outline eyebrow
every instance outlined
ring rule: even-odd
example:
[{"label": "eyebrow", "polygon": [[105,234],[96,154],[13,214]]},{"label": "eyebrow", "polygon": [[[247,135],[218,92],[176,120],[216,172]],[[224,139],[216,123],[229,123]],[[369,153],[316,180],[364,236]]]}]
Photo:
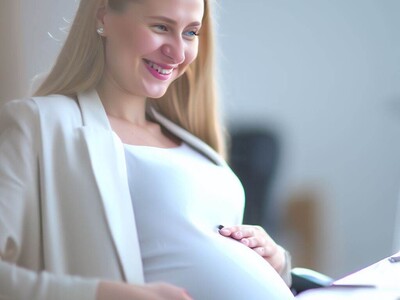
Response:
[{"label": "eyebrow", "polygon": [[[149,16],[146,18],[151,19],[158,21],[162,21],[171,25],[177,25],[177,22],[173,19],[163,16]],[[193,26],[200,26],[201,24],[200,22],[196,21],[191,23],[186,27]]]}]

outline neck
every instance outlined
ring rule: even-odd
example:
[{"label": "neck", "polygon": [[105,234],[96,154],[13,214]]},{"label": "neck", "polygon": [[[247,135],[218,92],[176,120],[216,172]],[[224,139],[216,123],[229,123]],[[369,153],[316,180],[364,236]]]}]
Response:
[{"label": "neck", "polygon": [[123,89],[113,82],[104,78],[100,83],[97,88],[98,93],[105,110],[108,116],[130,122],[130,123],[139,125],[146,123],[146,98],[134,95]]}]

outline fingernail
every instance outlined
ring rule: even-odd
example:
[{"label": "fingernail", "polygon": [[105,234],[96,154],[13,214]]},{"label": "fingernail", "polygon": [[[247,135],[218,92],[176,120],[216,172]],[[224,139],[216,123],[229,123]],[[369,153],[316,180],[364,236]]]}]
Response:
[{"label": "fingernail", "polygon": [[240,232],[237,232],[234,234],[236,238],[242,238],[243,234],[239,231]]},{"label": "fingernail", "polygon": [[220,230],[224,228],[224,226],[222,225],[218,225],[218,229]]},{"label": "fingernail", "polygon": [[247,246],[249,245],[249,240],[247,239],[242,239],[241,242],[242,243]]},{"label": "fingernail", "polygon": [[220,234],[221,233],[225,235],[229,235],[230,233],[231,232],[227,229],[224,228],[220,230]]}]

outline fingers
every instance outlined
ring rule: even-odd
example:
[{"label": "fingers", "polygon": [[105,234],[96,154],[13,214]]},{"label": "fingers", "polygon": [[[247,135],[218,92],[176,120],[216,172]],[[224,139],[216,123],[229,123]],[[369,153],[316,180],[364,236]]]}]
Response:
[{"label": "fingers", "polygon": [[244,225],[239,226],[223,227],[218,227],[222,229],[219,230],[220,234],[224,236],[232,238],[239,241],[250,248],[253,248],[267,246],[271,243],[272,247],[275,243],[269,236],[262,228],[258,226]]},{"label": "fingers", "polygon": [[[251,248],[264,247],[268,246],[268,242],[265,238],[261,237],[247,237],[249,238],[244,238],[240,239],[240,242],[247,246]],[[269,250],[272,247],[268,247]]]},{"label": "fingers", "polygon": [[255,247],[252,249],[260,255],[266,258],[266,257],[270,257],[274,256],[276,252],[276,248],[275,247],[267,246],[258,246],[260,247]]},{"label": "fingers", "polygon": [[277,245],[274,241],[266,232],[263,228],[259,226],[243,225],[234,226],[226,227],[221,226],[219,231],[221,235],[232,238],[240,242],[254,251],[270,263],[273,268],[279,272],[285,264],[285,257],[284,252],[280,251],[281,248]]},{"label": "fingers", "polygon": [[237,226],[225,227],[221,228],[219,232],[224,236],[231,237],[235,239],[240,240],[244,238],[255,236],[262,232],[264,234],[266,234],[264,230],[261,227],[257,226],[243,225],[239,225],[241,226]]},{"label": "fingers", "polygon": [[[151,284],[145,285],[150,288],[154,294],[152,298],[148,298],[149,300],[151,299],[156,300],[192,300],[192,299],[186,290],[169,284],[163,283],[153,283],[155,284]],[[141,299],[143,298],[139,298],[137,299]]]},{"label": "fingers", "polygon": [[113,299],[126,300],[130,299],[153,300],[193,300],[189,295],[185,289],[170,284],[164,283],[154,283],[141,285],[129,284],[119,282],[105,281],[101,281],[98,286],[96,300],[104,300]]},{"label": "fingers", "polygon": [[265,246],[261,247],[256,247],[251,249],[254,251],[266,260],[267,260],[272,267],[279,273],[282,271],[283,267],[285,264],[285,257],[284,252],[281,252],[279,247],[278,246],[274,247],[268,246]]}]

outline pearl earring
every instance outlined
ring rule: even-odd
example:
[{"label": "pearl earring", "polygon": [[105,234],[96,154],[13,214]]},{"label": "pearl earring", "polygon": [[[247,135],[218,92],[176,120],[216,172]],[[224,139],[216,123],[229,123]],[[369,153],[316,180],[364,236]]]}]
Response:
[{"label": "pearl earring", "polygon": [[98,29],[96,30],[99,35],[105,34],[104,33],[104,28],[102,27],[98,27],[100,28],[96,28]]}]

